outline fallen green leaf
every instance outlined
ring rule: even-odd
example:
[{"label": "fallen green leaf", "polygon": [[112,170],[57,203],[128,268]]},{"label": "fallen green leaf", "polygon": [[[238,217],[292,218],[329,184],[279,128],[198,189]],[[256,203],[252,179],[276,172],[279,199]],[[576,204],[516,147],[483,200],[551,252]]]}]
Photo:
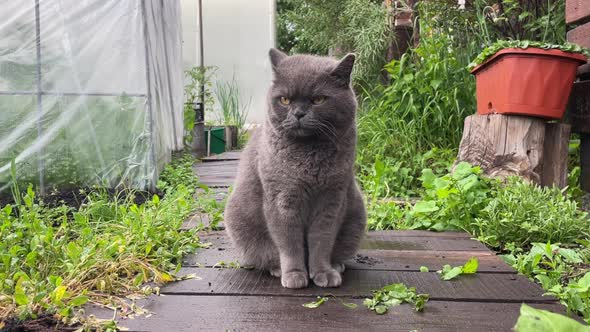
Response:
[{"label": "fallen green leaf", "polygon": [[323,297],[317,296],[318,300],[302,304],[302,306],[306,307],[307,308],[317,308],[327,301],[328,299],[328,297]]},{"label": "fallen green leaf", "polygon": [[520,310],[520,315],[514,328],[516,332],[590,332],[590,327],[582,324],[568,317],[544,310],[533,308],[523,303]]}]

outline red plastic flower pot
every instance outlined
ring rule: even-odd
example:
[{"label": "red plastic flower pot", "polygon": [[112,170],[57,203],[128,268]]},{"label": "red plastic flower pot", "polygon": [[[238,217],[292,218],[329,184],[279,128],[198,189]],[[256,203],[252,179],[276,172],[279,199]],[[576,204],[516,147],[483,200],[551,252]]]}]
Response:
[{"label": "red plastic flower pot", "polygon": [[587,61],[586,57],[581,54],[565,52],[553,49],[549,50],[534,48],[521,49],[517,48],[510,48],[499,51],[484,63],[476,67],[470,72],[476,76],[477,113],[482,115],[494,113],[503,114],[515,114],[526,115],[550,119],[559,119],[563,117],[576,74],[577,67]]}]

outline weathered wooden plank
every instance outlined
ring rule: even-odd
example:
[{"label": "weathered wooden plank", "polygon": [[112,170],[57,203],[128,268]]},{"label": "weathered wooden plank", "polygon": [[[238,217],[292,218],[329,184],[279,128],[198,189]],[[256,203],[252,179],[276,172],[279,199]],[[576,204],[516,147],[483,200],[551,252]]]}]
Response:
[{"label": "weathered wooden plank", "polygon": [[587,192],[590,192],[590,134],[586,133],[582,133],[584,134],[580,134],[580,159],[581,169],[580,184],[582,189]]},{"label": "weathered wooden plank", "polygon": [[408,286],[416,287],[418,292],[430,294],[432,299],[445,300],[492,302],[520,302],[524,301],[543,302],[554,302],[555,298],[548,296],[543,296],[544,291],[537,285],[531,282],[524,276],[512,274],[501,274],[483,273],[472,275],[462,276],[455,280],[444,282],[436,272],[422,272],[355,270],[346,270],[343,275],[343,284],[338,288],[320,288],[314,285],[304,289],[287,289],[282,287],[279,279],[271,276],[265,272],[240,269],[182,268],[179,275],[190,274],[195,274],[198,278],[181,281],[166,286],[161,289],[162,294],[201,295],[254,295],[277,296],[318,296],[328,294],[358,297],[369,296],[371,291],[392,283],[403,283]]},{"label": "weathered wooden plank", "polygon": [[[480,251],[454,251],[444,252],[438,251],[384,250],[360,250],[355,258],[346,262],[347,269],[364,270],[409,271],[418,272],[422,266],[428,267],[431,271],[440,270],[444,264],[449,264],[454,266],[463,265],[470,257],[477,257],[479,262],[479,273],[516,273],[510,266],[503,262],[501,258],[491,253]],[[223,249],[214,246],[208,249],[199,249],[196,254],[184,256],[183,266],[188,267],[210,267],[219,266],[221,262],[227,263],[234,262],[238,262],[237,255],[233,248]]]},{"label": "weathered wooden plank", "polygon": [[[383,250],[361,249],[356,258],[346,263],[348,269],[371,270],[412,271],[419,271],[421,266],[425,266],[432,270],[440,269],[444,264],[457,265],[463,264],[471,257],[477,257],[480,265],[479,272],[486,272],[515,273],[513,269],[490,251],[479,250],[451,251],[429,250]],[[199,234],[201,242],[212,244],[208,249],[201,248],[194,254],[186,255],[183,260],[183,267],[208,267],[219,266],[221,262],[227,263],[234,262],[239,262],[238,256],[224,232],[209,232],[204,234]],[[388,231],[395,234],[404,235],[409,231]],[[370,232],[368,236],[370,238],[385,232]],[[416,234],[421,231],[410,231],[410,234]],[[418,237],[412,240],[421,241]],[[433,233],[437,235],[446,233]],[[461,235],[464,233],[456,233]]]},{"label": "weathered wooden plank", "polygon": [[566,23],[570,24],[583,22],[590,21],[590,0],[566,0]]},{"label": "weathered wooden plank", "polygon": [[578,44],[583,47],[590,48],[590,22],[579,26],[567,32],[567,41]]},{"label": "weathered wooden plank", "polygon": [[[304,308],[301,304],[314,300],[309,298],[246,296],[163,296],[150,298],[144,308],[152,312],[150,317],[141,317],[131,320],[118,320],[119,325],[128,328],[132,331],[239,331],[410,331],[510,331],[518,318],[521,304],[429,301],[423,313],[418,313],[408,304],[393,307],[385,315],[377,315],[364,307],[361,299],[341,298],[344,302],[353,302],[359,306],[355,309],[349,309],[343,306],[338,299],[331,299],[317,309]],[[565,315],[564,307],[558,304],[529,304],[533,307],[559,313]],[[111,311],[86,309],[87,314],[93,314],[100,318],[109,319],[113,316]]]},{"label": "weathered wooden plank", "polygon": [[455,231],[451,231],[439,232],[419,230],[386,230],[382,231],[369,231],[367,237],[374,237],[378,236],[382,238],[389,238],[393,239],[403,237],[409,237],[432,238],[452,238],[471,239],[471,235],[465,232]]},{"label": "weathered wooden plank", "polygon": [[568,105],[568,113],[569,121],[572,126],[572,132],[581,133],[590,133],[590,81],[583,81],[574,83],[571,93]]},{"label": "weathered wooden plank", "polygon": [[568,184],[567,182],[569,145],[570,131],[571,127],[569,124],[561,123],[547,123],[545,131],[542,172],[541,175],[541,184],[545,186],[552,186],[554,185],[560,188],[565,188]]},{"label": "weathered wooden plank", "polygon": [[208,162],[230,161],[234,160],[238,160],[240,159],[241,151],[229,151],[221,154],[209,156],[210,157],[205,157],[201,158],[201,161],[205,163]]},{"label": "weathered wooden plank", "polygon": [[[386,250],[420,250],[443,251],[476,251],[491,252],[483,244],[475,240],[469,238],[462,233],[453,232],[450,236],[443,233],[439,233],[424,231],[377,231],[367,233],[361,244],[361,249]],[[207,234],[201,234],[204,241],[211,242],[225,249],[232,247],[231,243],[225,232],[211,232]],[[408,236],[406,232],[414,235]],[[425,234],[421,237],[417,234]],[[442,237],[434,237],[438,234]],[[457,237],[452,235],[457,234]]]},{"label": "weathered wooden plank", "polygon": [[361,249],[390,250],[424,250],[447,251],[490,251],[483,244],[477,241],[466,238],[438,237],[430,237],[396,236],[397,232],[385,233],[377,233],[369,232],[361,244]]},{"label": "weathered wooden plank", "polygon": [[227,161],[210,162],[197,164],[193,167],[195,174],[199,177],[199,182],[210,187],[230,187],[235,180],[239,160],[229,160]]}]

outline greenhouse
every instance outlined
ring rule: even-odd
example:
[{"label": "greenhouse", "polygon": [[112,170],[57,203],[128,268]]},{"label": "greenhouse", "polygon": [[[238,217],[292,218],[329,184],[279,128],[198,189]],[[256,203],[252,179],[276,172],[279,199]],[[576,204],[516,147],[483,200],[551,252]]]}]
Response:
[{"label": "greenhouse", "polygon": [[159,173],[174,151],[182,148],[182,66],[180,4],[176,1],[149,0],[143,1],[114,1],[92,0],[81,3],[77,0],[59,1],[33,1],[10,0],[2,2],[0,13],[0,142],[0,187],[5,189],[13,176],[21,182],[37,184],[42,192],[52,186],[75,187],[92,185],[121,186],[142,189],[154,189]]},{"label": "greenhouse", "polygon": [[441,331],[590,332],[590,0],[0,0],[0,332],[98,331]]}]

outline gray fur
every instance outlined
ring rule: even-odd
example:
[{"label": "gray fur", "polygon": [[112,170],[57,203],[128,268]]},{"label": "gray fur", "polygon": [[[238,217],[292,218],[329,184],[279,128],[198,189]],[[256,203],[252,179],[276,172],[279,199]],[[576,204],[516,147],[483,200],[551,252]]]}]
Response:
[{"label": "gray fur", "polygon": [[[280,277],[283,286],[289,288],[306,288],[310,277],[320,287],[339,287],[342,281],[343,262],[354,255],[364,234],[366,214],[362,196],[355,182],[353,169],[356,140],[356,100],[349,83],[354,59],[351,53],[338,62],[329,58],[304,55],[288,56],[272,48],[270,54],[275,79],[268,93],[268,114],[262,129],[254,133],[242,154],[235,186],[225,209],[225,223],[228,234],[243,257],[240,263],[269,271],[273,276]],[[326,96],[322,105],[312,105],[311,99],[318,96]],[[287,106],[280,103],[280,97],[290,97],[291,103]]]}]

